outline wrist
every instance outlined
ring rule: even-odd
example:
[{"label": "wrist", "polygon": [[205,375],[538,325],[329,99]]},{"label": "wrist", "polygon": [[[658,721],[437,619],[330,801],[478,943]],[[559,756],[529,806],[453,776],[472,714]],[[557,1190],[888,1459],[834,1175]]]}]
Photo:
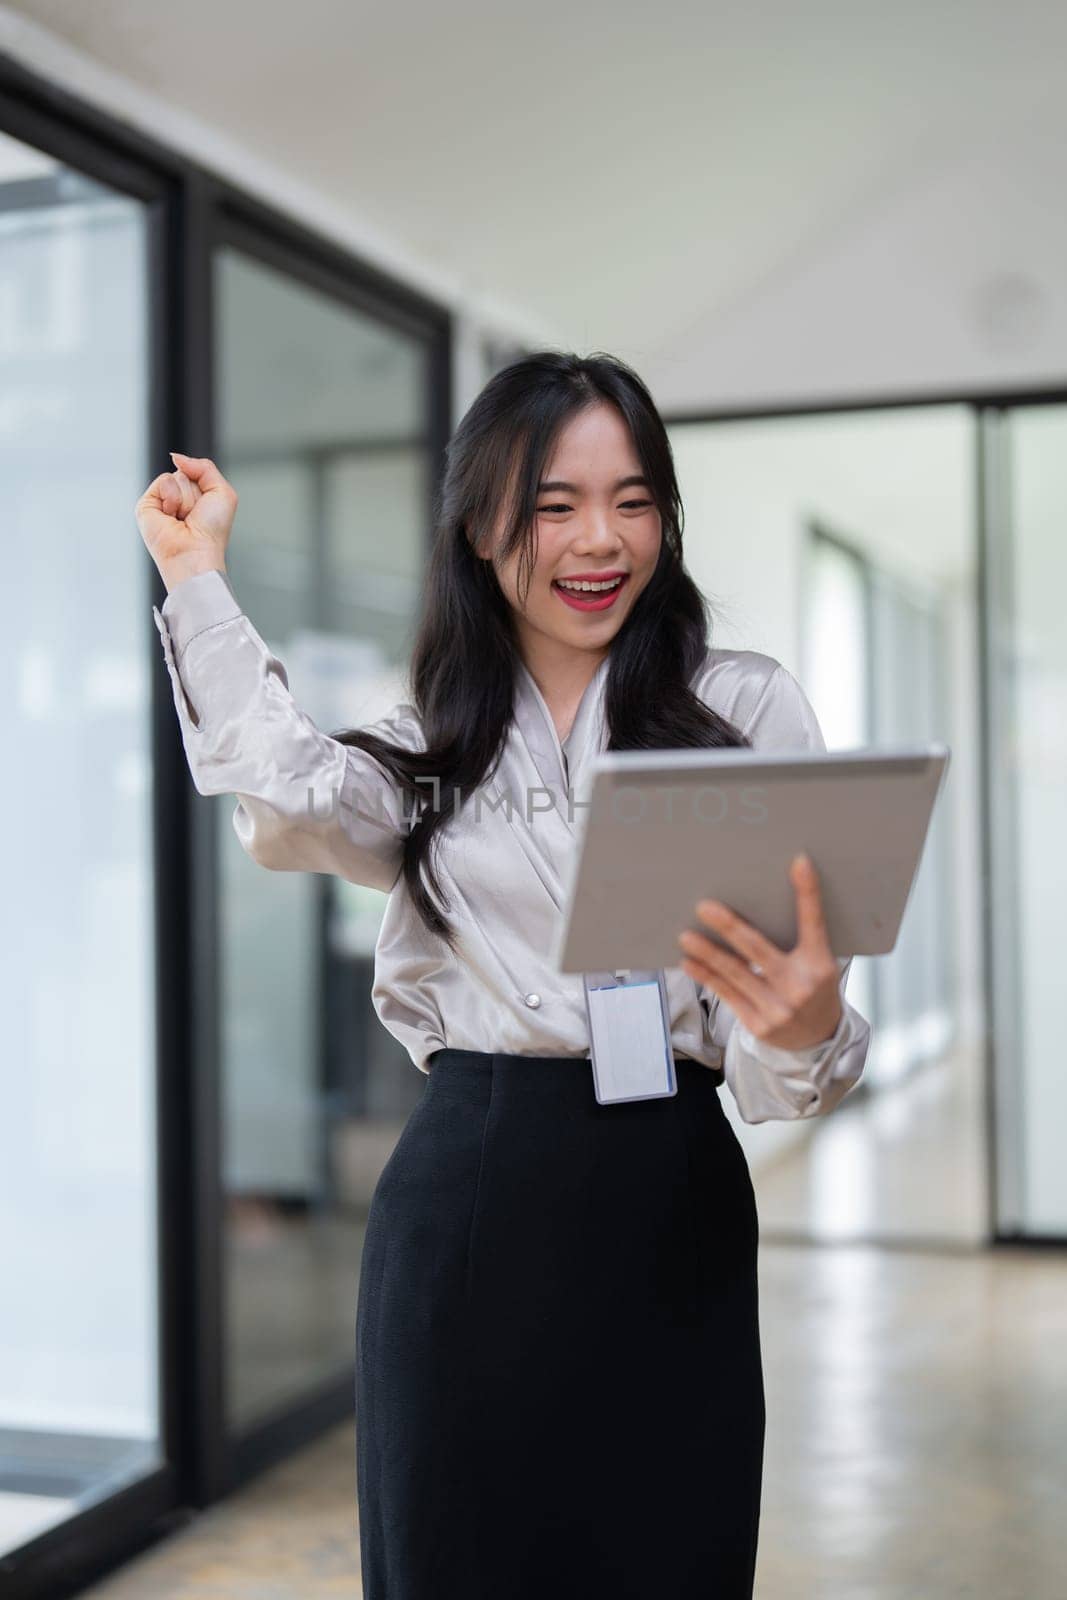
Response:
[{"label": "wrist", "polygon": [[844,1007],[839,1005],[836,1018],[830,1030],[818,1041],[811,1048],[817,1048],[829,1043],[837,1034],[841,1026],[844,1015]]}]

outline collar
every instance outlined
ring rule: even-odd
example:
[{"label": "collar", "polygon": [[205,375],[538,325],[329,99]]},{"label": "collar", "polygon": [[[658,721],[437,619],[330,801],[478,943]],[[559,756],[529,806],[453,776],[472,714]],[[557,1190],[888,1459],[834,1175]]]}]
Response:
[{"label": "collar", "polygon": [[515,681],[514,717],[546,787],[552,789],[565,789],[569,784],[576,790],[589,762],[602,745],[604,733],[603,703],[610,660],[610,652],[598,665],[579,702],[566,742],[566,755],[546,702],[526,664],[520,659]]}]

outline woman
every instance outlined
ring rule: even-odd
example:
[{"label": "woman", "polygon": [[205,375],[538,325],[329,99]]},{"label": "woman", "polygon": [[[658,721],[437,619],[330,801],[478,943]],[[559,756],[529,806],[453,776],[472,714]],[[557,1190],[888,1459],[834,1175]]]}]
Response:
[{"label": "woman", "polygon": [[291,700],[285,671],[238,606],[223,561],[237,498],[213,462],[179,456],[138,503],[139,526],[169,593],[157,620],[190,769],[200,794],[235,793],[234,828],[246,851],[266,868],[331,872],[390,892],[377,947],[373,1001],[428,1082],[377,1184],[367,1225],[356,1324],[356,1437],[363,1579],[367,1600],[751,1597],[754,1582],[765,1420],[757,1299],[757,1216],[748,1167],[717,1093],[725,1080],[746,1122],[827,1114],[861,1075],[870,1030],[843,994],[849,964],[829,951],[814,868],[801,857],[792,867],[801,937],[788,953],[711,901],[699,913],[731,946],[680,933],[678,966],[665,973],[678,1094],[605,1106],[595,1099],[581,977],[558,974],[549,960],[580,797],[598,749],[673,747],[825,748],[814,713],[793,676],[767,654],[708,647],[705,601],[683,565],[681,504],[667,434],[645,385],[621,360],[544,351],[515,362],[487,383],[450,441],[407,701],[370,727],[327,736]]}]

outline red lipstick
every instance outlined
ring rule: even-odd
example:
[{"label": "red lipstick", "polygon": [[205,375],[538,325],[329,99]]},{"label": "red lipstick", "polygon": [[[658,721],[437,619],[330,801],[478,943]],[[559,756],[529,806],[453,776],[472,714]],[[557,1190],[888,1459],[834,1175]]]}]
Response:
[{"label": "red lipstick", "polygon": [[559,579],[554,579],[552,585],[554,592],[572,609],[589,612],[599,612],[608,609],[613,605],[629,576],[626,572],[616,570],[601,572],[567,574],[563,576],[572,581],[607,582],[617,578],[619,582],[610,590],[594,591],[569,590],[561,586]]}]

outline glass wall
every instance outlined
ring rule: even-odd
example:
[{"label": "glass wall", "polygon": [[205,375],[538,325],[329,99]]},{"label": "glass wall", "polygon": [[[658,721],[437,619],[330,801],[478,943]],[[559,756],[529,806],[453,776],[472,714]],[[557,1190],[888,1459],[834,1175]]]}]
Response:
[{"label": "glass wall", "polygon": [[6,843],[0,914],[0,1013],[4,1017],[0,1171],[0,1555],[145,1475],[161,1460],[157,1307],[154,905],[148,571],[132,508],[145,483],[148,377],[145,207],[0,134],[0,454],[5,550],[0,665],[5,783],[0,788],[0,835]]},{"label": "glass wall", "polygon": [[[820,715],[829,748],[856,746],[898,747],[933,741],[950,721],[948,652],[952,621],[940,584],[924,582],[819,525],[811,525],[803,578],[802,675]],[[849,976],[849,997],[877,1028],[877,1044],[865,1068],[865,1084],[876,1087],[897,1080],[948,1045],[953,1030],[955,917],[950,810],[939,802],[932,817],[923,857],[894,950],[875,960],[857,958]]]},{"label": "glass wall", "polygon": [[[830,749],[860,748],[873,743],[873,713],[869,664],[872,659],[871,597],[870,569],[863,552],[816,521],[805,524],[805,540],[802,548],[800,578],[803,607],[800,634],[801,668],[798,674],[818,712],[825,741]],[[873,1020],[876,1010],[875,963],[857,957],[849,973],[848,996],[864,1016]],[[880,1069],[877,1058],[866,1067],[867,1080]]]},{"label": "glass wall", "polygon": [[727,1092],[723,1101],[751,1161],[765,1233],[835,1239],[982,1240],[988,1232],[985,1066],[988,1041],[982,931],[979,596],[974,478],[975,418],[965,407],[917,407],[904,410],[672,426],[671,433],[685,505],[687,562],[712,604],[715,644],[772,654],[799,678],[814,706],[830,749],[945,740],[953,755],[896,949],[887,957],[854,959],[847,994],[874,1025],[865,1079],[830,1118],[745,1126]]},{"label": "glass wall", "polygon": [[[216,799],[220,900],[227,1423],[240,1432],[351,1367],[362,1229],[377,1175],[424,1083],[410,1059],[378,1022],[370,1001],[374,948],[386,896],[324,875],[267,872],[245,856],[232,830],[233,799]],[[292,694],[326,731],[367,723],[402,700],[426,545],[431,468],[426,344],[232,247],[215,258],[218,459],[241,501],[227,564],[241,605],[286,667]]]},{"label": "glass wall", "polygon": [[1067,588],[1067,405],[1034,405],[991,417],[986,432],[990,590],[990,694],[993,717],[991,800],[994,817],[994,898],[992,924],[996,979],[998,1152],[1000,1159],[1000,1219],[1006,1231],[1061,1238],[1067,1233],[1067,1169],[1063,1156],[1063,1133],[1067,1125],[1067,1083],[1062,1054],[1063,935],[1062,908],[1067,902],[1067,627],[1063,617]]}]

